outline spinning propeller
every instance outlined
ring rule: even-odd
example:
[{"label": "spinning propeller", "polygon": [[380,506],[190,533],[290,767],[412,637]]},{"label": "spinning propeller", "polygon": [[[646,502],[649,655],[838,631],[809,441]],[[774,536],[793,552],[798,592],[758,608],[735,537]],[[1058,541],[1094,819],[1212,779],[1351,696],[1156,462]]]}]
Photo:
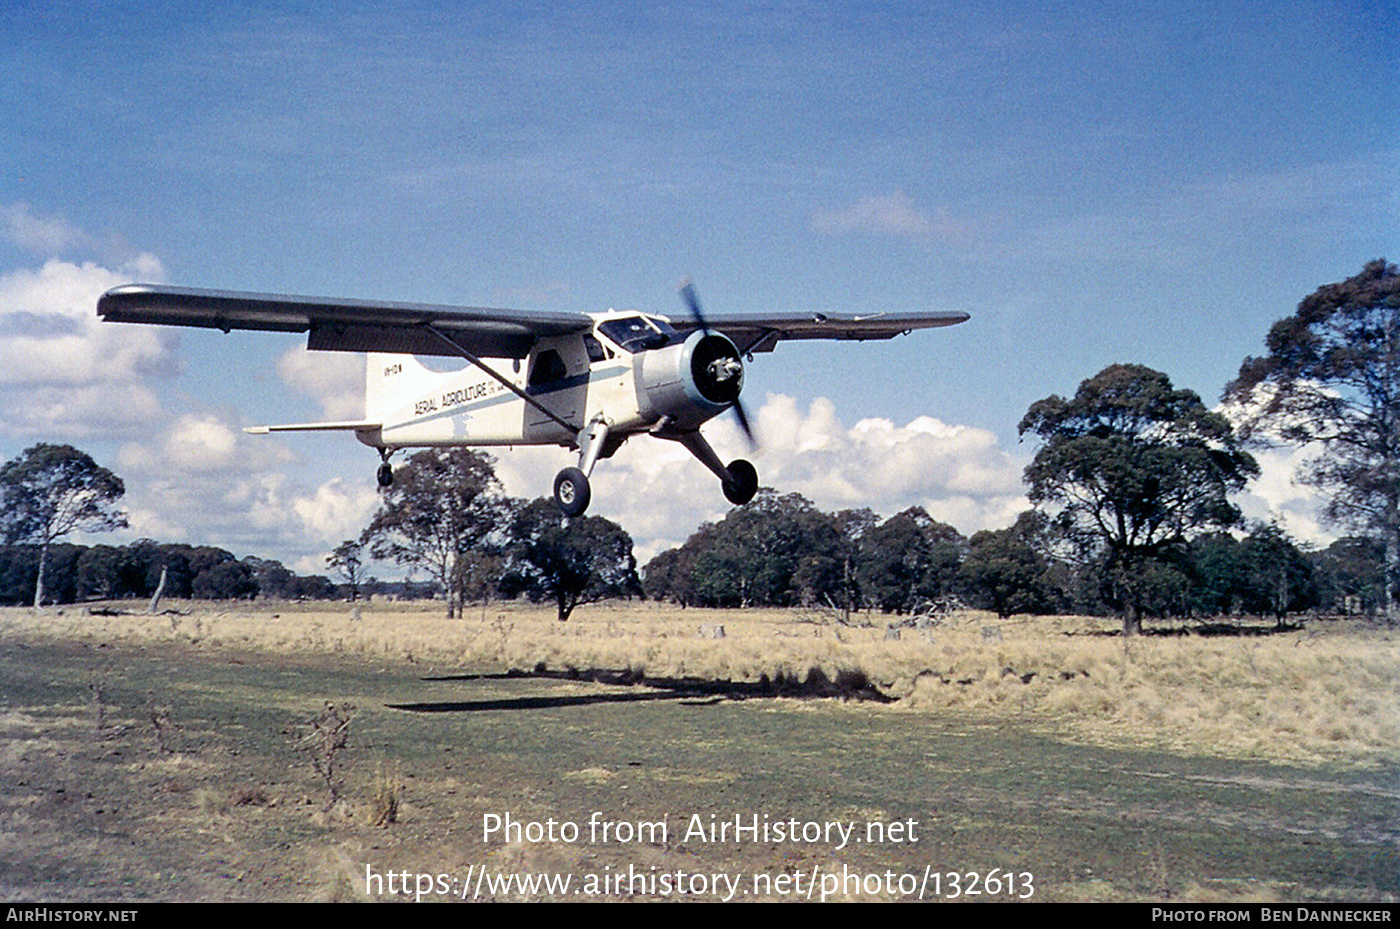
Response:
[{"label": "spinning propeller", "polygon": [[[708,337],[710,330],[701,310],[695,286],[692,281],[686,279],[681,288],[680,293],[693,319],[702,332]],[[710,374],[717,381],[726,381],[732,378],[742,377],[742,364],[737,357],[720,357],[710,363]],[[742,401],[736,392],[731,406],[751,448],[757,448],[758,444]]]}]

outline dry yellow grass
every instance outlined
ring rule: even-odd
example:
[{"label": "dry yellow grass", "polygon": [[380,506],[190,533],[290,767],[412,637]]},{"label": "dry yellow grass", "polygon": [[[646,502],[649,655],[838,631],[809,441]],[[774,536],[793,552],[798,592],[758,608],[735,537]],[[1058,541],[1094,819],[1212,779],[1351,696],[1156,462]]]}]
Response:
[{"label": "dry yellow grass", "polygon": [[[869,712],[968,714],[999,723],[1038,727],[1070,739],[1113,745],[1153,747],[1176,752],[1301,763],[1368,764],[1394,758],[1400,743],[1400,640],[1395,631],[1355,623],[1319,622],[1303,632],[1257,638],[1143,637],[1133,640],[1086,634],[1113,628],[1114,622],[1069,617],[997,619],[985,613],[959,613],[932,630],[903,629],[900,639],[887,639],[882,616],[869,629],[823,624],[794,611],[682,610],[659,604],[612,603],[580,608],[567,624],[555,621],[552,608],[507,603],[469,609],[464,619],[445,620],[439,604],[257,604],[178,604],[181,615],[91,615],[82,606],[36,614],[26,609],[0,609],[0,629],[92,640],[187,641],[197,645],[314,653],[337,652],[374,659],[414,662],[435,670],[484,665],[506,668],[631,668],[652,676],[747,681],[780,674],[801,677],[816,667],[832,678],[842,669],[859,669],[896,702]],[[723,625],[724,639],[702,637],[702,627]]]}]

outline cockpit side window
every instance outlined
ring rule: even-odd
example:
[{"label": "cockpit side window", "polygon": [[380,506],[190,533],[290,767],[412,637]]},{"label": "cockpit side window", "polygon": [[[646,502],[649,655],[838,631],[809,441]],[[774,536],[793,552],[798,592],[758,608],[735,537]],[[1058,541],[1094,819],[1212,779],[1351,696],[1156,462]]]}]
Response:
[{"label": "cockpit side window", "polygon": [[583,340],[590,362],[598,362],[604,360],[608,356],[602,344],[597,338],[590,334],[584,334]]}]

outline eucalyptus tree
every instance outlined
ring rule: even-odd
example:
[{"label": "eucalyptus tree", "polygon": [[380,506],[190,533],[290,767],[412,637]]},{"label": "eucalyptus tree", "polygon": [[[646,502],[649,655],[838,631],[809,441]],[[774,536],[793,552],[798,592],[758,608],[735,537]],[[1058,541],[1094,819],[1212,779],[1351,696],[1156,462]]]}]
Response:
[{"label": "eucalyptus tree", "polygon": [[351,602],[358,600],[359,591],[365,580],[363,543],[356,540],[345,540],[333,550],[326,559],[327,565],[348,586]]},{"label": "eucalyptus tree", "polygon": [[933,518],[921,506],[913,506],[864,531],[860,539],[860,554],[857,573],[862,593],[870,603],[887,613],[905,613],[916,609],[921,602],[935,600],[953,592],[961,562],[967,547],[966,541],[956,529]]},{"label": "eucalyptus tree", "polygon": [[44,595],[45,570],[51,545],[74,531],[93,532],[110,531],[128,526],[126,515],[114,507],[126,490],[121,479],[73,446],[41,444],[30,447],[0,468],[0,523],[7,544],[29,544],[38,547],[39,557],[33,604],[35,609],[40,608]]},{"label": "eucalyptus tree", "polygon": [[1174,389],[1167,375],[1143,366],[1114,364],[1082,383],[1071,400],[1054,395],[1033,403],[1020,424],[1019,433],[1036,435],[1044,442],[1024,472],[1033,504],[1050,512],[1062,531],[1080,538],[1099,552],[1104,575],[1122,611],[1125,635],[1140,633],[1142,613],[1152,569],[1173,562],[1194,533],[1238,525],[1243,517],[1228,498],[1259,471],[1253,457],[1243,450],[1228,419],[1207,409],[1194,391]]},{"label": "eucalyptus tree", "polygon": [[1022,513],[1011,527],[999,530],[982,530],[972,536],[968,544],[969,549],[959,568],[959,575],[964,588],[977,604],[994,610],[1003,619],[1017,613],[1043,614],[1053,612],[1062,605],[1063,598],[1052,579],[1052,566],[1047,555],[1049,547],[1043,538],[1047,531],[1045,514],[1032,510]]},{"label": "eucalyptus tree", "polygon": [[458,448],[442,450],[432,449],[414,454],[396,473],[392,485],[384,489],[380,508],[360,538],[374,558],[426,570],[445,592],[449,619],[457,615],[461,602],[462,563],[478,550],[500,541],[496,537],[505,520],[504,502],[490,456],[472,450]]},{"label": "eucalyptus tree", "polygon": [[504,572],[500,579],[500,590],[511,597],[522,592],[533,601],[549,600],[555,603],[559,621],[566,621],[578,604],[643,595],[630,535],[614,522],[599,516],[562,517],[554,501],[543,497],[530,502],[511,501],[508,542],[503,560]]},{"label": "eucalyptus tree", "polygon": [[1302,300],[1294,314],[1275,323],[1266,337],[1267,355],[1245,359],[1237,378],[1227,386],[1224,397],[1242,412],[1241,434],[1266,441],[1272,436],[1298,444],[1319,446],[1325,453],[1315,459],[1303,478],[1329,495],[1327,513],[1336,523],[1379,536],[1385,549],[1385,612],[1394,623],[1400,602],[1400,270],[1380,259],[1368,263],[1359,274],[1339,283],[1324,285]]}]

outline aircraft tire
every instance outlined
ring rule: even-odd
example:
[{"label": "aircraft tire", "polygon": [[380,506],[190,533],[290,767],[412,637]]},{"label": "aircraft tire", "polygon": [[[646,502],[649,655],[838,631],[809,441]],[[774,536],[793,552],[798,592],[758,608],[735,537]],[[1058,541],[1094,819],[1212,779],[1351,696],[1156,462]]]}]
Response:
[{"label": "aircraft tire", "polygon": [[572,517],[583,515],[591,499],[591,491],[588,477],[578,468],[570,467],[559,471],[554,483],[554,496],[556,503],[565,516]]},{"label": "aircraft tire", "polygon": [[379,488],[386,488],[392,485],[393,481],[393,471],[391,466],[386,462],[379,466],[376,476]]},{"label": "aircraft tire", "polygon": [[725,497],[734,505],[741,506],[749,502],[755,495],[758,488],[758,476],[755,468],[748,460],[737,459],[729,463],[727,467],[734,480],[722,482],[722,487]]}]

